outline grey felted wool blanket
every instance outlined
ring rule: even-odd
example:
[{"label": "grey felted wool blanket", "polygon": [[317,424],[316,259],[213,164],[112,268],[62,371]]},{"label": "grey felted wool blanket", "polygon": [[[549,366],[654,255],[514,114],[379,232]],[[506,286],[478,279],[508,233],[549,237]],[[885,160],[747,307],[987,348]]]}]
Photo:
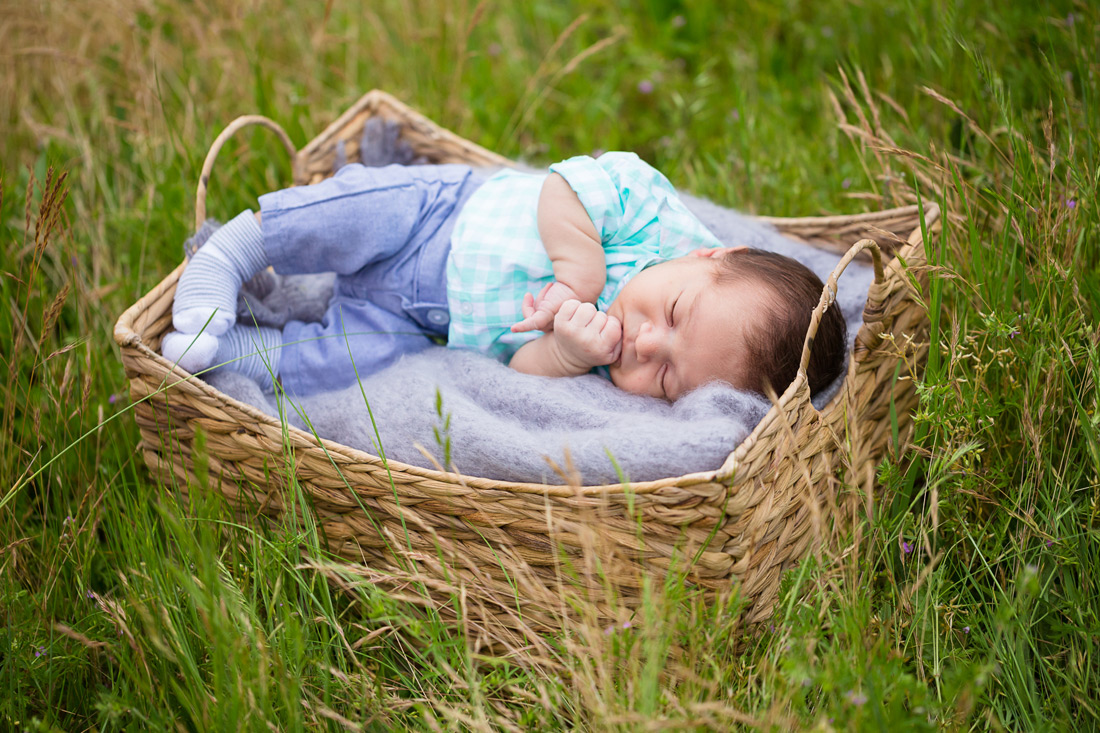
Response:
[{"label": "grey felted wool blanket", "polygon": [[[731,451],[749,434],[771,406],[764,398],[717,383],[704,386],[671,404],[659,399],[624,393],[599,376],[553,379],[522,374],[484,355],[434,346],[422,352],[406,356],[382,372],[364,376],[360,385],[298,400],[262,392],[253,380],[225,369],[208,374],[207,381],[226,394],[317,435],[401,462],[432,469],[434,461],[467,475],[519,482],[596,484],[651,480],[719,468]],[[332,292],[332,276],[280,276],[265,271],[245,287],[239,303],[240,321],[280,327],[290,320],[320,320]],[[684,196],[685,203],[724,244],[750,246],[779,252],[800,260],[825,280],[840,257],[788,239],[770,227],[741,214],[696,197]],[[841,281],[837,302],[848,324],[850,346],[854,338],[873,273],[869,265],[853,261]],[[187,243],[190,249],[199,246],[217,226],[211,223]],[[837,391],[843,377],[814,399],[820,406]],[[567,477],[553,466],[570,467],[573,473]]]}]

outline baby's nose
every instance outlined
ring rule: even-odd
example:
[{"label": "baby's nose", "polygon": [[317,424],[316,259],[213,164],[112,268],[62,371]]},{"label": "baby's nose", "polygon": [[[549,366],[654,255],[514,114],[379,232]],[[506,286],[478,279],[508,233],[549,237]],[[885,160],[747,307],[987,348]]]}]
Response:
[{"label": "baby's nose", "polygon": [[667,339],[665,329],[655,326],[650,321],[641,325],[635,340],[635,349],[638,360],[643,362],[660,356],[664,351]]}]

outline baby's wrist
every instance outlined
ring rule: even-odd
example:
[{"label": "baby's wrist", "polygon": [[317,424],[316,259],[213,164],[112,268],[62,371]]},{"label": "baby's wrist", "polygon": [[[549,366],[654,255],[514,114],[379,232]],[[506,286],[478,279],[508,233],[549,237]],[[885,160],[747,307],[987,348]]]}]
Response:
[{"label": "baby's wrist", "polygon": [[596,303],[606,283],[606,271],[601,268],[599,271],[594,272],[589,268],[574,266],[573,263],[561,262],[554,265],[555,280],[569,287],[575,295],[576,299],[583,302]]}]

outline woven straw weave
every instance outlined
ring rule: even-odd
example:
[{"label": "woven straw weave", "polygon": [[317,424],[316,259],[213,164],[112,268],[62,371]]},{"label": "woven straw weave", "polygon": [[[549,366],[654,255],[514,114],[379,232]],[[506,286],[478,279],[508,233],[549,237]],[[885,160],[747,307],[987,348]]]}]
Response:
[{"label": "woven straw weave", "polygon": [[[923,290],[925,254],[916,206],[860,215],[766,220],[791,237],[847,254],[825,290],[852,257],[871,253],[880,278],[873,284],[843,389],[821,412],[812,407],[804,368],[753,432],[717,470],[628,485],[562,486],[511,483],[398,464],[297,430],[228,397],[170,363],[157,353],[162,336],[170,329],[173,295],[183,264],[120,316],[115,328],[141,434],[139,450],[152,472],[183,491],[219,490],[243,517],[277,517],[315,527],[330,551],[353,562],[347,568],[393,589],[412,577],[447,611],[457,585],[472,606],[460,612],[499,628],[538,625],[562,611],[562,587],[579,588],[584,601],[601,616],[613,616],[638,604],[644,577],[675,570],[708,593],[739,583],[748,623],[767,619],[775,603],[781,574],[805,555],[811,543],[822,541],[822,497],[842,480],[870,491],[876,466],[896,438],[902,446],[911,432],[915,385],[927,352],[927,315],[916,288]],[[376,114],[398,122],[414,152],[433,161],[508,166],[507,160],[441,128],[384,93],[373,90],[298,153],[280,128],[264,118],[241,118],[217,139],[200,178],[198,222],[205,218],[205,190],[218,148],[240,126],[259,123],[276,130],[292,156],[295,185],[315,182],[331,174],[340,160],[356,160],[365,122]],[[194,438],[200,428],[205,434],[204,476],[195,477]],[[926,231],[935,231],[939,213],[934,206],[925,210]],[[807,350],[827,298],[823,298],[809,330]],[[881,267],[878,250],[898,255]]]}]

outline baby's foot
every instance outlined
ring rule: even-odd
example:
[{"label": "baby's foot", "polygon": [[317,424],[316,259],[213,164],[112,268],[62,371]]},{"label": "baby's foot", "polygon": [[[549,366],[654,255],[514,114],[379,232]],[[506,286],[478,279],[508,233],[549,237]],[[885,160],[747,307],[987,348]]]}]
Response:
[{"label": "baby's foot", "polygon": [[255,380],[264,391],[272,391],[274,384],[274,377],[278,375],[282,343],[282,333],[278,329],[235,326],[219,337],[206,333],[188,334],[175,331],[166,335],[162,342],[161,349],[163,356],[192,374],[212,368],[227,369],[238,372]]},{"label": "baby's foot", "polygon": [[161,346],[161,350],[164,357],[192,374],[205,370],[214,364],[219,346],[217,337],[209,333],[188,334],[176,331],[165,335]]},{"label": "baby's foot", "polygon": [[230,329],[218,339],[217,362],[226,368],[249,377],[256,381],[264,392],[272,391],[274,384],[274,378],[279,374],[280,358],[283,341],[281,330],[263,327],[247,327],[238,325]]},{"label": "baby's foot", "polygon": [[173,326],[182,334],[209,335],[215,338],[223,334],[234,325],[236,318],[234,312],[213,306],[198,305],[193,307],[174,309],[173,315]]}]

